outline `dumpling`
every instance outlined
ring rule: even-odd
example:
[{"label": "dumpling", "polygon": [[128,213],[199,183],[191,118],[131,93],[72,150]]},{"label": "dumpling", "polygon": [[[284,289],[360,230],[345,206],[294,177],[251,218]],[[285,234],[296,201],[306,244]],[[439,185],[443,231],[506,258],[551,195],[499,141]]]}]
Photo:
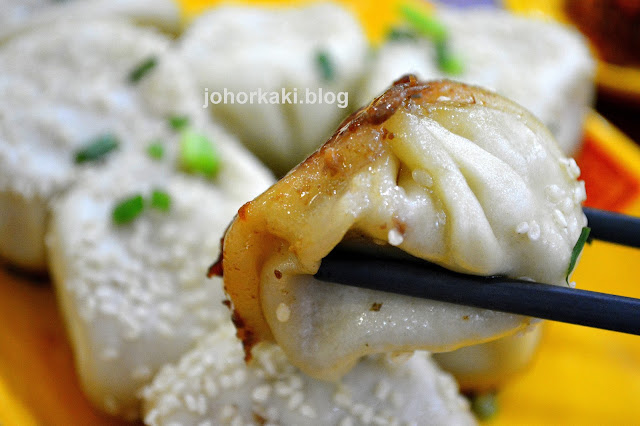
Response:
[{"label": "dumpling", "polygon": [[249,358],[252,346],[261,341],[277,341],[293,364],[312,377],[330,379],[344,374],[362,356],[373,353],[422,349],[441,352],[497,338],[529,326],[531,319],[520,316],[395,295],[319,281],[313,277],[323,257],[341,242],[366,240],[462,272],[479,275],[502,275],[564,286],[572,251],[586,221],[580,205],[585,198],[584,183],[577,180],[580,172],[574,160],[564,156],[546,128],[521,106],[482,89],[448,81],[425,83],[407,75],[369,105],[345,121],[326,144],[267,191],[242,207],[225,235],[222,261],[225,289],[233,304],[235,322]]},{"label": "dumpling", "polygon": [[[127,155],[106,167],[99,167],[86,171],[75,185],[54,201],[47,238],[49,260],[56,293],[67,327],[82,388],[94,405],[108,413],[128,418],[139,417],[139,401],[137,393],[165,363],[175,361],[201,337],[229,318],[228,310],[223,303],[222,281],[208,282],[206,275],[211,253],[218,250],[220,238],[239,205],[268,187],[271,180],[254,159],[242,151],[238,154],[225,148],[233,142],[218,135],[214,143],[222,158],[221,170],[213,182],[173,171],[170,159],[157,162],[142,155]],[[123,215],[133,215],[137,210],[122,208],[118,219],[113,217],[116,206],[139,196],[143,211],[129,223],[124,223]]]},{"label": "dumpling", "polygon": [[69,23],[73,21],[112,18],[122,18],[147,25],[151,25],[176,34],[181,29],[181,20],[178,5],[170,0],[16,0],[0,0],[0,42],[43,25],[64,21]]},{"label": "dumpling", "polygon": [[485,343],[462,347],[453,351],[433,354],[434,359],[440,367],[454,375],[462,390],[469,392],[481,392],[494,391],[505,385],[513,378],[527,369],[531,364],[537,351],[544,329],[544,323],[540,322],[526,330]]},{"label": "dumpling", "polygon": [[473,9],[463,10],[441,8],[436,15],[448,29],[448,48],[462,60],[463,72],[458,75],[449,75],[438,67],[434,45],[430,40],[424,39],[410,41],[400,40],[389,41],[380,48],[371,64],[358,98],[359,104],[365,104],[380,93],[393,81],[405,74],[413,73],[424,80],[448,78],[481,86],[494,91],[524,106],[543,122],[555,137],[562,150],[569,155],[574,153],[581,142],[584,118],[594,99],[594,86],[595,62],[584,39],[578,32],[556,23],[515,16],[506,12],[486,9]]},{"label": "dumpling", "polygon": [[[50,199],[75,181],[78,171],[87,166],[74,162],[77,152],[106,136],[115,138],[119,145],[114,154],[145,149],[152,140],[161,139],[169,142],[177,140],[177,132],[168,124],[170,116],[188,116],[195,128],[202,128],[209,120],[200,107],[195,87],[182,63],[169,51],[170,40],[152,29],[139,27],[127,22],[113,21],[65,21],[52,25],[46,25],[12,39],[0,48],[0,175],[0,256],[13,264],[36,271],[44,271],[46,267],[44,241],[45,223]],[[136,81],[131,80],[132,73],[154,60],[156,64]],[[110,153],[105,159],[115,157]]]},{"label": "dumpling", "polygon": [[338,383],[329,383],[311,379],[290,364],[281,350],[275,345],[267,344],[255,349],[255,363],[248,367],[243,360],[242,344],[235,338],[233,326],[229,323],[204,338],[195,349],[185,355],[178,363],[164,367],[143,393],[145,401],[145,423],[149,425],[233,425],[237,424],[248,425],[276,424],[281,425],[339,425],[372,424],[396,425],[403,424],[424,424],[427,418],[430,425],[471,425],[476,423],[465,400],[458,394],[455,382],[450,376],[439,370],[426,353],[403,356],[375,356],[365,358]]},{"label": "dumpling", "polygon": [[181,55],[196,77],[204,93],[204,106],[254,153],[278,174],[283,174],[317,148],[328,137],[335,126],[350,113],[349,95],[359,81],[368,47],[363,31],[356,19],[342,7],[336,4],[322,3],[296,8],[261,8],[237,6],[218,7],[195,20],[179,40]]}]

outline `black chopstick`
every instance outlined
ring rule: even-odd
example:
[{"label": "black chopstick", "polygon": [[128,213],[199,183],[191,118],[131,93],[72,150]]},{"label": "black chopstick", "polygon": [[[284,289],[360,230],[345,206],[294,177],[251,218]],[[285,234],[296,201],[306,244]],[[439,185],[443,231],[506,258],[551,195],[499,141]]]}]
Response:
[{"label": "black chopstick", "polygon": [[323,260],[319,270],[315,276],[321,280],[370,289],[493,310],[621,332],[640,335],[640,299],[530,282],[499,277],[482,277],[456,273],[428,262],[375,257],[371,255],[336,249]]},{"label": "black chopstick", "polygon": [[595,239],[633,247],[640,248],[640,218],[598,209],[590,208],[582,208],[588,220],[588,225],[591,229],[590,237]]}]

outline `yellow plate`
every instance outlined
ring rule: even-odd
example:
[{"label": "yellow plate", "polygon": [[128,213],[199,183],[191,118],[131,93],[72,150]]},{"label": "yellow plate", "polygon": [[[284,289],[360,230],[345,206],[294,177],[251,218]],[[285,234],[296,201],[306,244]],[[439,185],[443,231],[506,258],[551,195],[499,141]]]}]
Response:
[{"label": "yellow plate", "polygon": [[[492,425],[538,425],[557,424],[568,425],[639,424],[640,415],[640,337],[557,323],[548,323],[542,341],[539,353],[532,367],[513,381],[499,393],[500,413],[486,424]],[[48,283],[39,283],[0,269],[0,425],[122,425],[127,424],[101,414],[91,407],[81,392],[73,367],[72,357],[53,292]],[[597,114],[592,113],[586,123],[584,148],[577,158],[587,185],[588,205],[612,209],[640,216],[640,149]],[[604,243],[595,242],[587,247],[574,277],[579,287],[640,298],[640,290],[637,267],[640,263],[640,251]],[[349,0],[348,4],[365,20],[369,37],[378,41],[394,17],[390,2],[373,2]],[[204,8],[205,2],[192,1],[184,7],[187,20]],[[384,18],[377,18],[376,13],[383,13]]]},{"label": "yellow plate", "polygon": [[[597,82],[601,89],[616,95],[640,101],[640,68],[615,65],[599,60],[597,66]],[[517,13],[546,17],[565,23],[570,22],[563,10],[564,4],[564,0],[503,0],[504,7]]]}]

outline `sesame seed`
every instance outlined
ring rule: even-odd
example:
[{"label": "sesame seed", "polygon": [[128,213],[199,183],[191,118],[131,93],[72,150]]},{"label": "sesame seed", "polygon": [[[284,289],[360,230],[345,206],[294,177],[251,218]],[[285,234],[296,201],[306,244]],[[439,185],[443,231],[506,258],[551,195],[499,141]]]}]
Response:
[{"label": "sesame seed", "polygon": [[159,412],[155,408],[150,410],[144,418],[144,423],[148,425],[156,425],[157,423],[157,419],[159,415]]},{"label": "sesame seed", "polygon": [[529,224],[526,222],[520,222],[516,227],[515,231],[519,234],[526,234],[529,229]]},{"label": "sesame seed", "polygon": [[223,420],[229,420],[236,415],[237,410],[236,407],[230,404],[226,404],[221,408],[220,413],[220,419]]},{"label": "sesame seed", "polygon": [[587,196],[586,192],[585,183],[584,181],[578,181],[578,185],[576,186],[574,190],[573,197],[575,203],[578,204],[586,200]]},{"label": "sesame seed", "polygon": [[344,386],[340,386],[336,393],[334,394],[333,399],[334,403],[340,407],[346,408],[351,406],[352,400],[349,389]]},{"label": "sesame seed", "polygon": [[404,239],[404,238],[401,232],[395,228],[392,229],[388,231],[388,241],[390,245],[394,246],[398,246],[403,243]]},{"label": "sesame seed", "polygon": [[427,188],[431,188],[434,182],[432,177],[429,173],[424,170],[418,169],[412,171],[412,177],[415,182],[422,186]]},{"label": "sesame seed", "polygon": [[204,366],[202,365],[195,365],[193,366],[187,370],[187,377],[192,378],[197,378],[202,376],[205,370]]},{"label": "sesame seed", "polygon": [[553,217],[555,222],[560,226],[564,228],[566,228],[568,225],[566,218],[562,212],[558,209],[555,209],[553,213]]},{"label": "sesame seed", "polygon": [[181,380],[177,380],[172,384],[171,389],[172,393],[176,394],[180,394],[184,391],[186,387],[186,383],[185,382]]},{"label": "sesame seed", "polygon": [[267,408],[266,413],[266,417],[270,419],[275,419],[279,417],[279,413],[277,408],[274,406],[270,406],[272,407]]},{"label": "sesame seed", "polygon": [[574,158],[569,158],[567,162],[567,167],[569,175],[572,179],[577,179],[580,175],[581,172],[579,167],[576,162]]},{"label": "sesame seed", "polygon": [[187,409],[192,412],[197,412],[197,402],[194,396],[190,394],[186,394],[185,396],[184,394],[184,399]]},{"label": "sesame seed", "polygon": [[555,203],[559,201],[564,195],[563,191],[562,190],[558,185],[552,184],[545,187],[545,195],[548,201]]},{"label": "sesame seed", "polygon": [[222,375],[220,378],[220,384],[223,389],[228,389],[232,387],[233,385],[233,380],[231,376],[227,375]]},{"label": "sesame seed", "polygon": [[352,417],[348,416],[346,417],[345,417],[340,421],[339,426],[352,426],[354,425],[354,421]]},{"label": "sesame seed", "polygon": [[252,394],[252,399],[256,402],[263,403],[267,401],[271,392],[271,386],[267,384],[256,387],[253,391]]},{"label": "sesame seed", "polygon": [[541,234],[541,230],[540,227],[536,221],[532,221],[530,224],[529,230],[528,230],[527,234],[530,240],[534,241],[538,240]]},{"label": "sesame seed", "polygon": [[304,394],[300,391],[296,391],[298,392],[293,393],[289,399],[288,404],[287,406],[289,410],[294,410],[300,407],[304,401]]},{"label": "sesame seed", "polygon": [[301,377],[296,374],[291,376],[289,380],[289,384],[292,389],[297,390],[301,389],[303,386],[303,381]]},{"label": "sesame seed", "polygon": [[218,395],[218,388],[214,381],[211,377],[207,376],[204,380],[204,387],[206,395],[212,398]]},{"label": "sesame seed", "polygon": [[574,202],[571,198],[567,197],[560,204],[559,202],[560,209],[563,213],[568,214],[570,213],[574,206]]},{"label": "sesame seed", "polygon": [[307,404],[303,404],[300,408],[300,412],[303,416],[311,418],[316,418],[316,416],[317,416],[315,411],[311,406]]},{"label": "sesame seed", "polygon": [[232,376],[236,387],[239,387],[245,383],[247,378],[247,374],[245,369],[244,368],[240,368],[233,372]]},{"label": "sesame seed", "polygon": [[370,424],[375,414],[374,409],[371,407],[365,407],[365,408],[360,417],[360,420],[365,424]]},{"label": "sesame seed", "polygon": [[277,395],[282,397],[289,396],[293,391],[293,390],[288,384],[279,381],[274,385],[275,389]]},{"label": "sesame seed", "polygon": [[357,403],[352,406],[351,413],[356,416],[362,416],[362,415],[366,409],[366,406],[360,403]]},{"label": "sesame seed", "polygon": [[277,372],[275,367],[272,361],[266,352],[259,359],[262,367],[266,373],[270,376],[275,376]]},{"label": "sesame seed", "polygon": [[276,311],[276,316],[279,322],[287,322],[290,318],[290,309],[288,305],[284,303],[280,303],[277,308]]},{"label": "sesame seed", "polygon": [[204,395],[200,394],[197,401],[198,403],[198,414],[203,415],[206,413],[207,409],[207,403],[206,399]]},{"label": "sesame seed", "polygon": [[391,390],[391,385],[385,380],[380,380],[376,386],[375,390],[374,392],[377,399],[381,400],[385,400],[388,396]]}]

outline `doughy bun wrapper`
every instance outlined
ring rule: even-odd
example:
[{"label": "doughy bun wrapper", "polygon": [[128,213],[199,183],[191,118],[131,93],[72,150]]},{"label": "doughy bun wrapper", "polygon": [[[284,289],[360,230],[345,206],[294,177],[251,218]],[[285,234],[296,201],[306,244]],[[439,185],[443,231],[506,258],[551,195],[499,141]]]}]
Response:
[{"label": "doughy bun wrapper", "polygon": [[294,365],[315,378],[334,379],[342,375],[362,356],[373,353],[417,350],[444,351],[501,337],[528,326],[530,318],[323,282],[313,278],[323,257],[344,240],[363,239],[391,248],[395,246],[409,255],[434,262],[452,270],[479,275],[503,275],[563,286],[573,248],[586,221],[581,209],[585,194],[575,162],[562,154],[551,135],[538,120],[517,104],[478,88],[448,81],[423,83],[407,75],[369,105],[346,120],[325,145],[259,197],[243,206],[226,234],[223,246],[223,268],[225,288],[233,303],[235,323],[249,359],[252,346],[263,340],[276,340]]},{"label": "doughy bun wrapper", "polygon": [[203,338],[194,349],[184,355],[178,363],[166,365],[143,391],[146,425],[200,425],[204,424],[227,425],[294,425],[317,426],[360,424],[396,425],[420,424],[429,418],[429,425],[476,425],[465,399],[458,394],[457,386],[452,377],[440,370],[427,354],[420,352],[407,356],[374,356],[365,358],[337,383],[320,382],[302,374],[290,364],[280,348],[271,344],[260,345],[255,354],[256,362],[248,367],[243,360],[242,346],[235,337],[233,324],[227,323]]}]

